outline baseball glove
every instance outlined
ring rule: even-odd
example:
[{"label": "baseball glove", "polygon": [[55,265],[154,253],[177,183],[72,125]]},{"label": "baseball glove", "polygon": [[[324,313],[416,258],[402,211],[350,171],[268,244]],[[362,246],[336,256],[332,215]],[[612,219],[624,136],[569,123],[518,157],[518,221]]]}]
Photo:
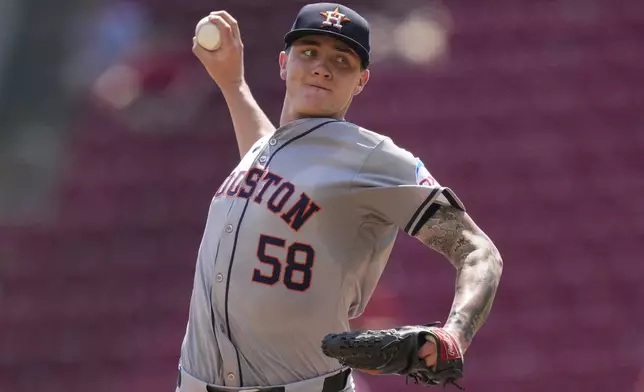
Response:
[{"label": "baseball glove", "polygon": [[[343,365],[355,369],[364,370],[372,374],[392,374],[403,375],[414,380],[416,384],[428,386],[452,384],[462,390],[460,386],[455,382],[463,377],[463,356],[454,338],[435,323],[421,326],[408,326],[385,330],[373,330],[337,333],[326,335],[322,342],[322,349],[325,355],[336,359]],[[424,359],[418,357],[418,351],[431,338],[435,339],[437,350],[437,363],[432,369],[428,367]]]}]

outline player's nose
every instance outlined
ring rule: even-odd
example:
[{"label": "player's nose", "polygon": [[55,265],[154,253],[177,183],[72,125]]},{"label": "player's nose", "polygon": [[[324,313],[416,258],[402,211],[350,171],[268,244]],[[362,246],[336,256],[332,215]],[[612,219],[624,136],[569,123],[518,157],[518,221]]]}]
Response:
[{"label": "player's nose", "polygon": [[323,78],[328,80],[332,78],[332,74],[330,71],[324,64],[321,63],[313,69],[313,74],[318,77],[323,77]]}]

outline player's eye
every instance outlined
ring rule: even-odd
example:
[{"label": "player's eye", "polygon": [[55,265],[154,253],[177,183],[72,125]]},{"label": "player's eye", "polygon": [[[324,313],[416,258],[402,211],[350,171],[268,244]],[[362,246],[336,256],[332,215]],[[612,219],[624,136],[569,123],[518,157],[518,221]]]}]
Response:
[{"label": "player's eye", "polygon": [[315,55],[315,53],[314,49],[307,49],[303,51],[303,54],[308,57],[311,57]]}]

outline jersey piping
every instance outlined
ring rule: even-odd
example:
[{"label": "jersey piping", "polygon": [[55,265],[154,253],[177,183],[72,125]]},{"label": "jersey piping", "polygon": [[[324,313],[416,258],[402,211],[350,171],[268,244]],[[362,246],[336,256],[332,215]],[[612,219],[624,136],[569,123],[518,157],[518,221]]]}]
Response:
[{"label": "jersey piping", "polygon": [[[225,296],[225,315],[228,339],[232,342],[231,331],[228,310],[230,283],[231,275],[234,262],[237,244],[240,228],[250,201],[251,200],[246,200],[246,204],[245,204],[239,219],[235,233],[227,276],[227,280]],[[266,167],[268,167],[273,157],[282,149],[291,143],[311,133],[325,125],[334,122],[339,122],[342,120],[333,120],[324,122],[293,138],[287,141],[274,152],[269,158],[266,163]],[[243,386],[243,378],[240,357],[239,351],[235,348],[236,353],[240,387]]]}]

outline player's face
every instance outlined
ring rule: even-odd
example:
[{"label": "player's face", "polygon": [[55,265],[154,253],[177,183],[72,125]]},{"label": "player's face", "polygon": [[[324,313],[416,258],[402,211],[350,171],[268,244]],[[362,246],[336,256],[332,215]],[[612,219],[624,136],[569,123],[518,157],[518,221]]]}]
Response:
[{"label": "player's face", "polygon": [[288,53],[282,52],[280,58],[281,77],[286,81],[287,98],[292,110],[301,116],[326,117],[342,117],[348,108],[354,96],[361,92],[369,77],[369,70],[362,70],[359,56],[343,42],[334,38],[326,36],[306,36],[294,42]]}]

